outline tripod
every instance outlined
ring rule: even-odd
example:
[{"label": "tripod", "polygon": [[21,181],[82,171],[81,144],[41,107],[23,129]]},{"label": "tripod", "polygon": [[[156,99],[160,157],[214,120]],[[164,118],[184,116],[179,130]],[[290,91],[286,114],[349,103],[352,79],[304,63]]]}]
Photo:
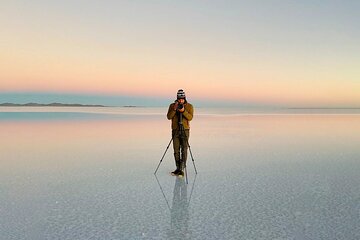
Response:
[{"label": "tripod", "polygon": [[[179,115],[179,119],[177,131],[173,135],[172,133],[172,137],[168,145],[167,146],[165,151],[154,173],[155,175],[159,167],[162,162],[165,155],[171,143],[172,141],[173,143],[174,138],[180,130],[180,138],[183,139],[185,138],[187,146],[188,146],[195,171],[196,175],[197,174],[197,170],[195,164],[191,149],[188,139],[188,136],[186,135],[184,127],[182,121],[182,114],[180,111]],[[186,161],[183,162],[185,171],[186,181],[188,184],[187,170]]]}]

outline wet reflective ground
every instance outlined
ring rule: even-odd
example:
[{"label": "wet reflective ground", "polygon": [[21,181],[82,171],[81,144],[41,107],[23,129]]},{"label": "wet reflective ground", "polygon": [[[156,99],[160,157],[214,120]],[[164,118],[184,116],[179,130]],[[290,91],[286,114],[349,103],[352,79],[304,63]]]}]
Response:
[{"label": "wet reflective ground", "polygon": [[190,144],[198,172],[196,176],[190,155],[188,161],[188,183],[169,174],[174,168],[172,149],[168,150],[155,177],[153,173],[170,140],[170,123],[166,118],[166,109],[76,109],[42,108],[40,113],[33,110],[24,113],[24,108],[16,109],[0,108],[0,239],[347,239],[360,239],[360,114],[283,114],[251,114],[200,109],[192,122]]}]

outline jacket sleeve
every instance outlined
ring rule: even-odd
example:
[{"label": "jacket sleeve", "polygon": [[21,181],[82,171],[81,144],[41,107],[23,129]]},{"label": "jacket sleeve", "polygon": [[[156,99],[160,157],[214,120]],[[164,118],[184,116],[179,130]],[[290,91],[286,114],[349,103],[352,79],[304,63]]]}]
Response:
[{"label": "jacket sleeve", "polygon": [[170,104],[170,105],[168,109],[167,118],[170,120],[175,116],[176,112],[177,111],[173,109],[174,107],[174,103]]},{"label": "jacket sleeve", "polygon": [[193,117],[193,111],[194,113],[193,106],[190,104],[188,104],[188,106],[183,113],[183,116],[189,121],[191,121]]}]

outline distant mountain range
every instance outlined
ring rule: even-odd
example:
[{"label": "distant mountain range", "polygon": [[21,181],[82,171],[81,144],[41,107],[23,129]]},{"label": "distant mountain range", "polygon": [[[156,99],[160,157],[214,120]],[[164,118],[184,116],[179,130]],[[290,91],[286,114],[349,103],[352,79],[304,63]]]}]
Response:
[{"label": "distant mountain range", "polygon": [[103,105],[99,105],[79,104],[70,104],[58,103],[54,102],[56,103],[45,104],[33,103],[20,104],[10,103],[1,103],[0,106],[11,107],[50,107],[48,106],[55,107],[107,107]]}]

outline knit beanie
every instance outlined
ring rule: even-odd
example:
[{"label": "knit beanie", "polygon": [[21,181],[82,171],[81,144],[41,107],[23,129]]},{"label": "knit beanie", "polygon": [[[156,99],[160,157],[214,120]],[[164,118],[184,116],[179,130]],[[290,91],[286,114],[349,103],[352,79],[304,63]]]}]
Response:
[{"label": "knit beanie", "polygon": [[185,93],[182,89],[179,89],[177,93],[177,99],[185,99],[186,98]]}]

